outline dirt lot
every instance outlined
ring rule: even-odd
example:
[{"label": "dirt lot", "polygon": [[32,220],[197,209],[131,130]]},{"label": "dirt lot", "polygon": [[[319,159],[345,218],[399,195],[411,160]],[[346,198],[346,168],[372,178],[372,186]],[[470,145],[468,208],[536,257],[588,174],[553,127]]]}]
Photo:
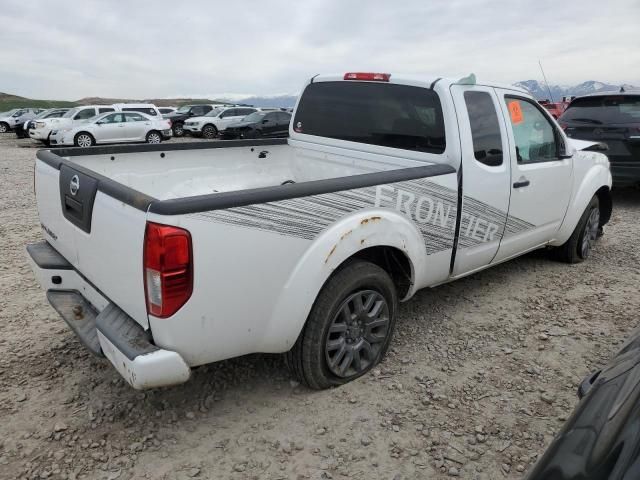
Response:
[{"label": "dirt lot", "polygon": [[544,253],[533,254],[449,285],[422,292],[402,306],[393,347],[385,362],[369,376],[338,389],[321,392],[309,391],[291,380],[280,356],[254,355],[200,368],[187,385],[141,393],[128,388],[106,361],[100,361],[88,354],[49,305],[25,261],[24,244],[41,238],[32,189],[32,172],[36,147],[7,133],[0,137],[0,249],[3,261],[0,265],[0,478],[182,479],[191,478],[270,479],[409,479],[418,478],[513,479],[522,477],[553,437],[576,403],[575,388],[583,376],[614,354],[637,321],[640,308],[640,192],[616,191],[614,217],[588,263],[570,266],[548,260]]}]

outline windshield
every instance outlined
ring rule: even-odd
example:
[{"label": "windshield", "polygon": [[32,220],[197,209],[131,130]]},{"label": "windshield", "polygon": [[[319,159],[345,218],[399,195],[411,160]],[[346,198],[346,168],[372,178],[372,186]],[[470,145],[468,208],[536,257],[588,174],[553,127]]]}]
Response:
[{"label": "windshield", "polygon": [[203,116],[210,117],[215,117],[219,115],[223,109],[221,108],[215,108],[213,109],[205,115]]},{"label": "windshield", "polygon": [[613,95],[611,96],[585,97],[574,100],[560,118],[561,120],[594,125],[611,124],[640,123],[640,95]]},{"label": "windshield", "polygon": [[178,113],[187,113],[190,111],[191,107],[192,106],[181,106],[175,111]]},{"label": "windshield", "polygon": [[266,114],[266,112],[255,112],[245,117],[242,121],[245,122],[259,122]]},{"label": "windshield", "polygon": [[445,149],[445,131],[443,115],[439,97],[433,90],[411,86],[371,82],[341,82],[319,82],[310,84],[305,90],[298,106],[294,122],[294,131],[298,133],[400,149],[432,153],[442,153]]},{"label": "windshield", "polygon": [[21,109],[13,109],[9,111],[3,113],[2,116],[7,116],[7,117],[11,116],[20,110]]},{"label": "windshield", "polygon": [[79,110],[79,108],[73,108],[69,110],[61,117],[64,118],[72,118]]}]

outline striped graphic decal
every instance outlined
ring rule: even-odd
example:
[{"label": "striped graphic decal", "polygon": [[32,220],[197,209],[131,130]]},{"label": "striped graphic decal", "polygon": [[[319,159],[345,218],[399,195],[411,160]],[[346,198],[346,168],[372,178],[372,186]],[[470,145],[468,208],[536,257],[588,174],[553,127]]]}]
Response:
[{"label": "striped graphic decal", "polygon": [[[270,232],[310,240],[315,239],[322,231],[347,214],[367,208],[376,207],[390,208],[399,211],[410,218],[416,225],[424,238],[426,253],[433,254],[453,247],[457,209],[457,191],[426,179],[414,180],[278,201],[191,214],[192,218]],[[532,228],[531,224],[518,219],[507,219],[507,213],[465,195],[461,220],[459,248],[468,248],[487,241],[500,239],[504,234],[513,234]]]}]

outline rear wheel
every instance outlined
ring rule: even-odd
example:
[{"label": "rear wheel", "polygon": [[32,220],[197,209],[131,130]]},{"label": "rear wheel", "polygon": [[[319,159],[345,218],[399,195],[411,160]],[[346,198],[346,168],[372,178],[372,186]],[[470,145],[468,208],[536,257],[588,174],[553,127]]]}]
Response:
[{"label": "rear wheel", "polygon": [[183,123],[179,122],[178,122],[173,125],[172,129],[173,131],[173,135],[177,137],[181,137],[185,134],[184,133]]},{"label": "rear wheel", "polygon": [[304,328],[294,346],[287,354],[287,362],[292,372],[301,382],[314,389],[321,389],[346,383],[363,375],[380,362],[387,350],[391,340],[396,320],[397,296],[394,284],[388,273],[373,263],[358,260],[348,263],[329,279],[318,295]]},{"label": "rear wheel", "polygon": [[205,125],[202,130],[202,134],[204,138],[210,139],[214,139],[218,136],[218,132],[217,128],[213,125],[208,124],[210,125]]},{"label": "rear wheel", "polygon": [[147,134],[146,138],[146,142],[150,144],[157,144],[161,143],[162,139],[162,137],[160,133],[156,131],[152,131]]},{"label": "rear wheel", "polygon": [[95,145],[95,141],[93,137],[89,133],[81,132],[76,135],[74,139],[74,143],[77,147],[81,147],[85,148]]},{"label": "rear wheel", "polygon": [[569,240],[564,244],[556,249],[556,255],[559,260],[569,263],[579,263],[587,259],[595,242],[600,235],[600,213],[598,196],[594,196],[586,208]]},{"label": "rear wheel", "polygon": [[8,124],[4,122],[0,122],[0,133],[5,133],[9,131],[9,126]]}]

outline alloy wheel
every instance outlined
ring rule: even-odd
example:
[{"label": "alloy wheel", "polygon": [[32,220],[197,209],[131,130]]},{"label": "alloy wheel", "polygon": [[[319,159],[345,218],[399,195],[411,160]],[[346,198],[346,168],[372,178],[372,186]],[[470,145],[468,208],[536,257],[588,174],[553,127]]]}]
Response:
[{"label": "alloy wheel", "polygon": [[344,301],[338,310],[329,328],[325,342],[325,356],[328,368],[335,375],[342,378],[350,377],[363,372],[373,364],[379,356],[389,332],[390,322],[389,307],[387,301],[379,292],[372,290],[363,290],[352,294]]},{"label": "alloy wheel", "polygon": [[154,132],[152,133],[150,133],[147,138],[147,142],[151,144],[157,144],[161,143],[161,138],[159,134]]},{"label": "alloy wheel", "polygon": [[593,208],[591,211],[586,224],[582,239],[581,249],[580,253],[582,258],[585,259],[587,258],[593,245],[597,239],[598,233],[600,216],[598,208]]},{"label": "alloy wheel", "polygon": [[77,143],[79,147],[88,147],[92,146],[92,140],[90,136],[85,134],[80,134],[77,139]]}]

